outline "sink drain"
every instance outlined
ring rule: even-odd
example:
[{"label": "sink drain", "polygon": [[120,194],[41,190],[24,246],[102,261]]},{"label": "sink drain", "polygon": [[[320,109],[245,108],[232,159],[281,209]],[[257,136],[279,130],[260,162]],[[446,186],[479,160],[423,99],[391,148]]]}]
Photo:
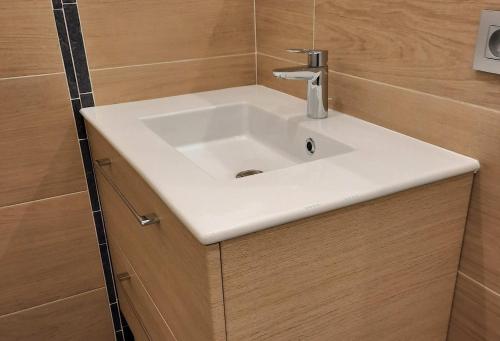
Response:
[{"label": "sink drain", "polygon": [[236,174],[236,178],[240,178],[249,176],[259,174],[264,172],[260,170],[250,169],[249,170],[245,170],[240,172]]}]

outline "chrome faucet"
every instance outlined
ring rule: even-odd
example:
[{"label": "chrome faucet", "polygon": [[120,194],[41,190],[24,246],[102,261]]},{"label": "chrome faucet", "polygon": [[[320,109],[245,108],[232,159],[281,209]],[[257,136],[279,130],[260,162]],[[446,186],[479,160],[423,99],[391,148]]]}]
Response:
[{"label": "chrome faucet", "polygon": [[328,117],[328,51],[324,50],[290,49],[287,52],[308,54],[308,65],[295,67],[277,69],[273,70],[273,75],[278,78],[292,80],[307,80],[307,116],[314,119],[322,119]]}]

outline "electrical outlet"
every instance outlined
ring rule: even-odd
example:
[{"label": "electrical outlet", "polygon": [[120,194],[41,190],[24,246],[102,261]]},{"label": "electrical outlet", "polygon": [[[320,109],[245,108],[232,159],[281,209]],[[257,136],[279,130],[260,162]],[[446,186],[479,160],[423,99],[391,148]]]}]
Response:
[{"label": "electrical outlet", "polygon": [[474,62],[474,69],[479,71],[500,74],[500,11],[495,11],[485,10],[482,11],[480,25],[477,38]]}]

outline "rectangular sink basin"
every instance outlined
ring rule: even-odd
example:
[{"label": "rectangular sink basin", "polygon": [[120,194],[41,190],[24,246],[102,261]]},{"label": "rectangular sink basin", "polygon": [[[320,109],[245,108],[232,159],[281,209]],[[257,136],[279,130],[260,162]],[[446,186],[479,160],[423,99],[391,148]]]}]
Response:
[{"label": "rectangular sink basin", "polygon": [[292,120],[287,120],[247,103],[232,104],[180,113],[173,115],[165,115],[143,118],[144,124],[167,143],[175,148],[195,164],[213,177],[219,179],[234,179],[238,176],[250,175],[290,167],[295,165],[349,152],[354,150],[346,145],[297,124],[302,117]]},{"label": "rectangular sink basin", "polygon": [[[307,119],[305,101],[262,86],[255,85],[127,103],[81,109],[87,124],[91,124],[141,176],[202,244],[211,244],[303,218],[374,199],[404,190],[477,170],[479,166],[477,161],[330,109],[328,119]],[[248,170],[263,171],[255,175],[235,178],[238,173]],[[314,153],[308,152],[308,140],[310,151],[314,141]]]}]

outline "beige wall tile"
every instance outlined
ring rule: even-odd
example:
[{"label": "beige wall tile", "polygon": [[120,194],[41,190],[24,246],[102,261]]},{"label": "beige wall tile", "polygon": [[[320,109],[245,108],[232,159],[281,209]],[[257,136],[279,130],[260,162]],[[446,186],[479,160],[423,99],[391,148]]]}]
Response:
[{"label": "beige wall tile", "polygon": [[462,255],[461,270],[471,277],[495,291],[500,293],[500,112],[481,114],[480,127],[470,153],[481,161],[481,168],[474,187]]},{"label": "beige wall tile", "polygon": [[0,206],[7,205],[85,190],[86,186],[83,174],[82,164],[66,82],[64,74],[45,76],[0,80],[0,137],[0,154],[2,162],[0,162]]},{"label": "beige wall tile", "polygon": [[337,110],[351,114],[368,121],[445,148],[471,156],[473,143],[479,131],[479,124],[482,113],[491,113],[491,110],[411,90],[335,72],[330,72],[329,88],[332,106]]},{"label": "beige wall tile", "polygon": [[253,52],[255,51],[254,39],[253,0],[196,0],[192,1],[176,0],[165,1],[161,0],[106,0],[80,0],[79,5],[83,30],[89,63],[91,69],[177,60]]},{"label": "beige wall tile", "polygon": [[59,72],[63,72],[61,56],[51,3],[51,1],[29,0],[21,1],[0,1],[0,78]]},{"label": "beige wall tile", "polygon": [[423,1],[361,0],[357,1],[345,0],[317,0],[316,33],[316,47],[330,49],[330,67],[335,71],[389,83],[425,92],[500,109],[500,76],[473,71],[472,66],[476,36],[481,9],[500,9],[500,2],[496,0],[463,1],[457,0]]},{"label": "beige wall tile", "polygon": [[313,48],[313,22],[314,0],[256,0],[257,51],[259,52],[304,62],[308,59],[304,56],[287,53],[285,50],[289,48]]},{"label": "beige wall tile", "polygon": [[87,191],[38,201],[0,208],[0,266],[2,277],[0,284],[0,315],[6,314],[98,288],[104,285],[92,216]]},{"label": "beige wall tile", "polygon": [[454,303],[454,307],[450,323],[450,327],[448,337],[448,341],[495,341],[500,339],[500,302],[500,294],[492,292],[459,273],[456,289]]},{"label": "beige wall tile", "polygon": [[0,334],[4,340],[31,341],[49,340],[54,341],[85,341],[89,340],[96,341],[110,341],[115,339],[108,306],[105,289],[97,289],[89,292],[13,314],[0,317]]},{"label": "beige wall tile", "polygon": [[95,71],[91,72],[97,105],[116,103],[155,98],[230,87],[255,84],[255,54],[182,62],[156,64],[152,65]]}]

